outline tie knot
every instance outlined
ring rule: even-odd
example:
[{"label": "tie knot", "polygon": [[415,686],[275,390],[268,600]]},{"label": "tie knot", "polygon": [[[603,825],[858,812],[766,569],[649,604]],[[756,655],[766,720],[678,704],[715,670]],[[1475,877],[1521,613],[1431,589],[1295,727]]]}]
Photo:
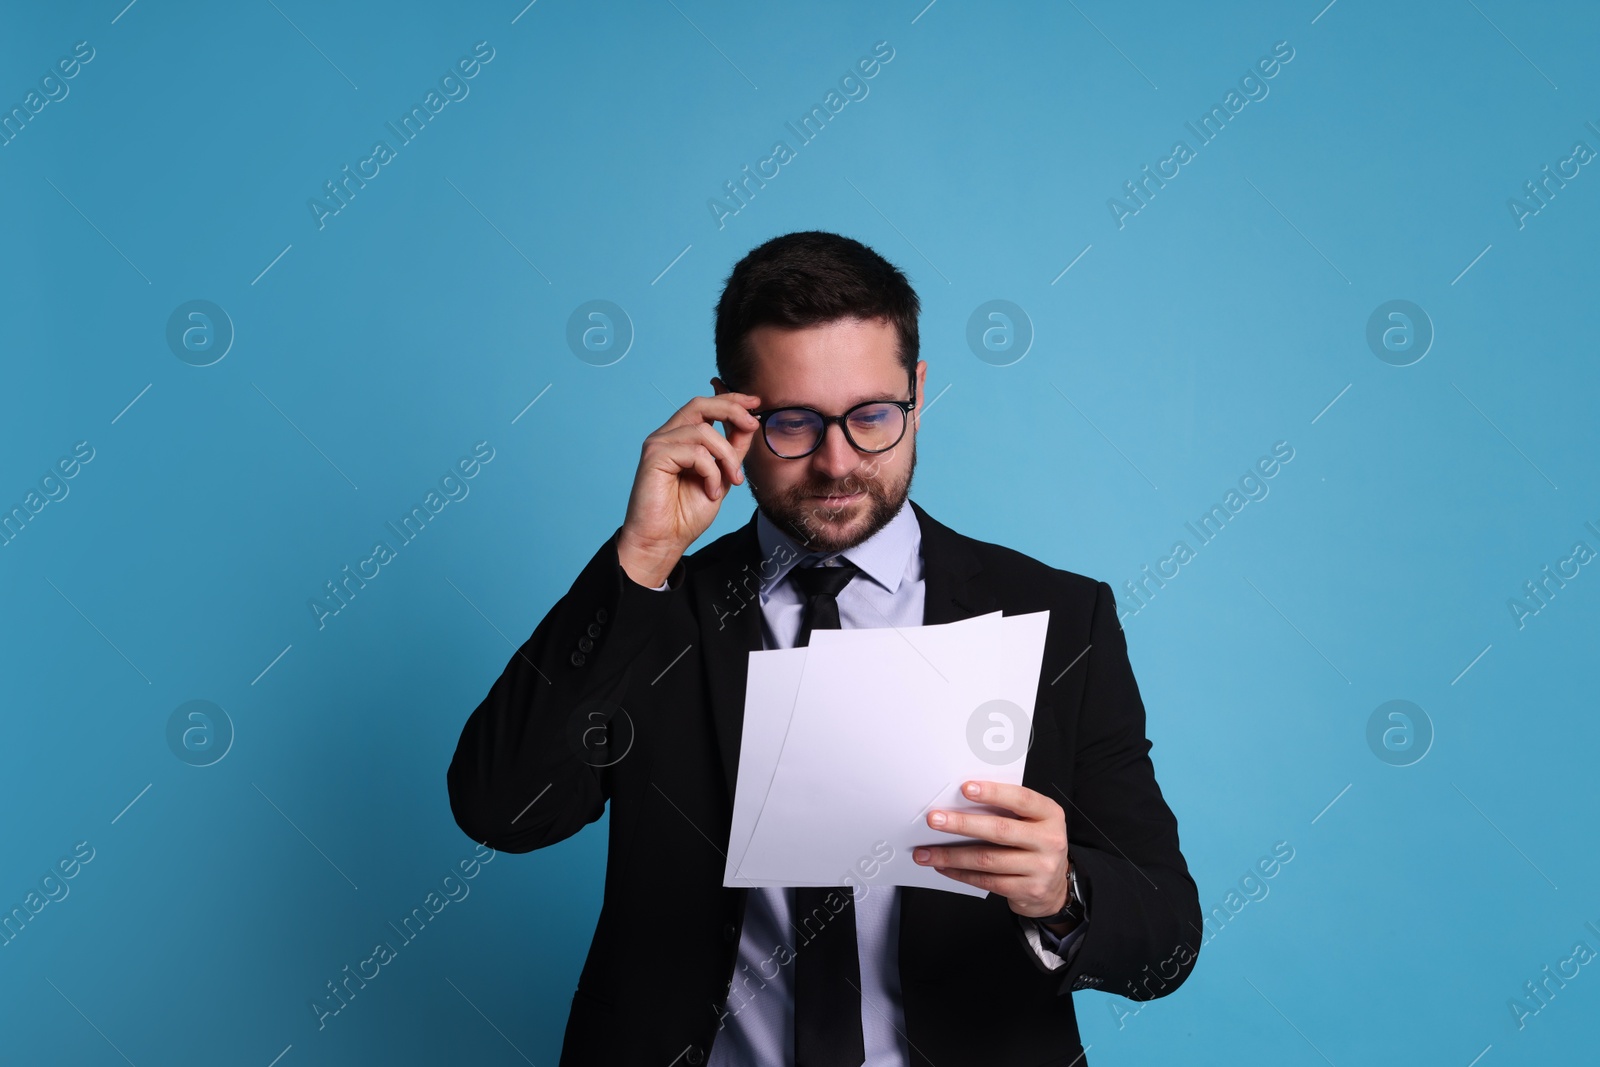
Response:
[{"label": "tie knot", "polygon": [[840,556],[832,556],[826,564],[818,557],[804,561],[791,572],[794,581],[798,587],[808,598],[819,596],[835,597],[860,571],[859,567]]}]

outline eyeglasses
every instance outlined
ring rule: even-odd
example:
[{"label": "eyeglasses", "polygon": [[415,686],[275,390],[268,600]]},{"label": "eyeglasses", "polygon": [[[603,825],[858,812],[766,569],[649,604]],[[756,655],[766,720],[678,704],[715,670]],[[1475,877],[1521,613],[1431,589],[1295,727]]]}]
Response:
[{"label": "eyeglasses", "polygon": [[910,412],[915,406],[915,386],[908,401],[867,401],[854,406],[841,415],[830,417],[808,407],[791,407],[752,412],[761,423],[764,439],[769,449],[780,458],[793,459],[803,458],[820,447],[829,424],[839,424],[848,442],[857,450],[868,453],[881,453],[894,447],[904,437]]}]

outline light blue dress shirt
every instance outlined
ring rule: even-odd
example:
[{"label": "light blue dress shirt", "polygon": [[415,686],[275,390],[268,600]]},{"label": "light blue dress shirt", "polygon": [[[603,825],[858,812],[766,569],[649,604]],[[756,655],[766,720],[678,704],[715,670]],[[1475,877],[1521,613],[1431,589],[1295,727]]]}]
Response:
[{"label": "light blue dress shirt", "polygon": [[[794,961],[779,967],[775,959],[789,959],[788,953],[775,953],[778,946],[794,947],[793,911],[794,891],[790,888],[751,888],[732,983],[707,1067],[792,1067],[794,1036]],[[840,554],[862,571],[837,597],[842,629],[922,625],[925,587],[921,554],[921,529],[907,499],[893,519],[872,537]],[[867,1067],[904,1067],[910,1062],[904,1031],[898,963],[899,888],[886,886],[887,890],[868,894],[856,902],[856,928],[861,977],[862,1027]],[[810,553],[758,512],[756,522],[764,573],[776,565],[777,571],[762,583],[761,598],[764,649],[794,647],[802,620],[804,597],[787,577]],[[1057,970],[1070,960],[1086,922],[1061,939],[1026,918],[1018,917],[1028,941],[1046,967]]]}]

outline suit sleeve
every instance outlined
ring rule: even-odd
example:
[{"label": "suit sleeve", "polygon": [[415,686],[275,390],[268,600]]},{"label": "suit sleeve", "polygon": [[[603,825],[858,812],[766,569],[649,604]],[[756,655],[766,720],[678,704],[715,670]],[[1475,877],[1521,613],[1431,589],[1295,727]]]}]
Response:
[{"label": "suit sleeve", "polygon": [[611,794],[608,712],[628,689],[638,656],[684,598],[685,563],[680,559],[662,592],[635,583],[620,566],[616,546],[618,530],[605,542],[518,650],[465,724],[446,776],[449,799],[457,823],[468,836],[499,851],[522,853],[559,842],[600,817]]},{"label": "suit sleeve", "polygon": [[1146,718],[1109,585],[1099,581],[1093,613],[1071,792],[1064,800],[1070,855],[1084,896],[1087,921],[1078,951],[1061,974],[1060,992],[1092,988],[1139,1000],[1153,999],[1174,991],[1191,972],[1203,938],[1197,890],[1180,850],[1177,823],[1156,782],[1146,731]]},{"label": "suit sleeve", "polygon": [[1060,972],[1076,955],[1086,930],[1086,923],[1081,923],[1062,938],[1036,923],[1031,919],[1018,915],[1014,916],[1018,934],[1038,969],[1045,974]]}]

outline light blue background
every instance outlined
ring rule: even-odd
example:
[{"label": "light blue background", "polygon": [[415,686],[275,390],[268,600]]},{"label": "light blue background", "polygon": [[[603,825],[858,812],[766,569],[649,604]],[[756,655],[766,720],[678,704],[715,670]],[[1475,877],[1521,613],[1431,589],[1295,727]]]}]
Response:
[{"label": "light blue background", "polygon": [[[1549,1064],[1592,1056],[1600,1011],[1600,966],[1588,965],[1519,1030],[1508,1002],[1600,925],[1593,661],[1600,573],[1588,565],[1520,630],[1506,602],[1580,540],[1600,550],[1594,352],[1600,172],[1588,165],[1520,230],[1506,202],[1581,139],[1600,150],[1599,16],[1590,5],[1477,2],[1148,4],[631,4],[209,4],[9,5],[0,37],[0,102],[10,109],[81,39],[96,56],[1,152],[0,503],[11,508],[81,439],[96,455],[0,554],[3,625],[0,905],[13,908],[79,840],[96,855],[0,954],[6,1063],[552,1063],[600,900],[606,825],[534,855],[498,857],[322,1031],[308,1004],[474,850],[448,811],[443,775],[461,726],[512,653],[622,517],[640,443],[712,375],[711,310],[734,261],[773,234],[821,227],[860,238],[905,269],[921,294],[930,393],[913,498],[954,528],[1123,588],[1280,440],[1295,459],[1126,626],[1161,780],[1208,911],[1280,840],[1295,856],[1206,946],[1186,987],[1144,1007],[1096,992],[1075,998],[1092,1064]],[[483,439],[496,458],[322,630],[306,603]],[[495,50],[469,87],[321,230],[306,205],[481,40]],[[1295,58],[1120,230],[1106,205],[1281,40]],[[722,229],[708,204],[882,40],[895,58]],[[637,335],[625,359],[597,368],[567,348],[567,316],[591,298],[624,307]],[[1421,304],[1437,334],[1420,363],[1389,366],[1365,342],[1368,315],[1391,298]],[[193,698],[224,707],[237,734],[224,760],[197,769],[167,747],[167,718]],[[238,335],[220,363],[191,367],[166,345],[168,316],[195,298],[221,305]],[[967,317],[991,298],[1021,305],[1037,334],[1025,359],[996,367],[967,348]],[[1420,763],[1391,767],[1367,746],[1368,716],[1392,698],[1419,704],[1437,735]],[[703,540],[737,528],[752,510],[741,488]]]}]

